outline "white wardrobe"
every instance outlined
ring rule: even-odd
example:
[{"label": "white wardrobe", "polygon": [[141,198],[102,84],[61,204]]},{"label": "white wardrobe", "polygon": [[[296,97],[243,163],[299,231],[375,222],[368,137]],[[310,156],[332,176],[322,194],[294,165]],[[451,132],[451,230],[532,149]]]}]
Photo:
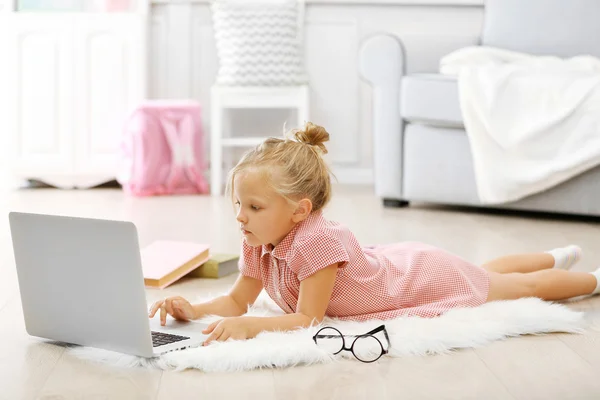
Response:
[{"label": "white wardrobe", "polygon": [[71,11],[30,10],[22,11],[13,1],[0,0],[0,102],[0,134],[2,157],[0,165],[13,178],[39,180],[58,187],[89,187],[114,179],[118,166],[118,153],[124,122],[129,112],[147,96],[146,50],[147,46],[147,5],[137,5],[126,11],[81,10]]}]

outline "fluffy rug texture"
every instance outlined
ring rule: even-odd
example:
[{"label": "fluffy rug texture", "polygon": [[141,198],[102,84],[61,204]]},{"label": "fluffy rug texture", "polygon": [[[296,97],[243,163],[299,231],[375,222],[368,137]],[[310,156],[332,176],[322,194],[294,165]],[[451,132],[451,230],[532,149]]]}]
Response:
[{"label": "fluffy rug texture", "polygon": [[[342,358],[354,358],[351,352],[344,351],[335,356],[315,344],[312,337],[321,326],[334,326],[344,334],[363,334],[384,323],[392,343],[388,354],[382,357],[399,357],[446,353],[456,349],[484,346],[494,341],[527,334],[541,334],[553,332],[583,333],[587,326],[584,313],[572,310],[561,304],[545,302],[533,297],[519,300],[488,303],[476,308],[454,309],[437,318],[402,317],[393,320],[358,322],[327,319],[320,326],[289,332],[265,332],[250,340],[240,341],[214,342],[208,346],[172,352],[153,359],[148,359],[85,347],[72,347],[67,350],[79,358],[126,367],[140,367],[181,370],[186,369],[198,369],[206,372],[241,371],[259,368],[272,368],[333,362]],[[253,307],[249,310],[248,315],[261,316],[281,315],[282,311],[263,293]],[[209,317],[198,322],[212,322],[220,317]]]}]

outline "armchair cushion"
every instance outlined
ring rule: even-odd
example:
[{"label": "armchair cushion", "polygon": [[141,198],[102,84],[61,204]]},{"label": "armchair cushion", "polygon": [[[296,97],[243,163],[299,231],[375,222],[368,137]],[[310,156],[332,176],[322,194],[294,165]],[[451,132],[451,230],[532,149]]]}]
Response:
[{"label": "armchair cushion", "polygon": [[450,127],[463,128],[463,121],[459,103],[458,86],[456,77],[437,74],[413,74],[402,77],[401,90],[400,112],[402,117],[405,121],[421,123],[445,127]]}]

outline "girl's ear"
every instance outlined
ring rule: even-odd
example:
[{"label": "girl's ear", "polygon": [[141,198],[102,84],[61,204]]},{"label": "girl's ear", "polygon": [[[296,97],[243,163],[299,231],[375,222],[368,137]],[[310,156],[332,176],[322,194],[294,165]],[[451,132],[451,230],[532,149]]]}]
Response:
[{"label": "girl's ear", "polygon": [[312,210],[312,203],[310,199],[304,198],[298,202],[297,206],[292,217],[293,222],[297,223],[302,221],[307,218],[310,214]]}]

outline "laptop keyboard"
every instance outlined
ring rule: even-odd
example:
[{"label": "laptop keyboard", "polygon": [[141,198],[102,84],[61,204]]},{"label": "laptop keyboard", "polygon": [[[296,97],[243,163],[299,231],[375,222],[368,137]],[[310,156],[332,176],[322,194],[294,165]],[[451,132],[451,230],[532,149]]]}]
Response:
[{"label": "laptop keyboard", "polygon": [[153,347],[157,347],[168,344],[178,342],[184,340],[189,339],[189,337],[170,334],[163,333],[154,331],[151,331],[152,337]]}]

